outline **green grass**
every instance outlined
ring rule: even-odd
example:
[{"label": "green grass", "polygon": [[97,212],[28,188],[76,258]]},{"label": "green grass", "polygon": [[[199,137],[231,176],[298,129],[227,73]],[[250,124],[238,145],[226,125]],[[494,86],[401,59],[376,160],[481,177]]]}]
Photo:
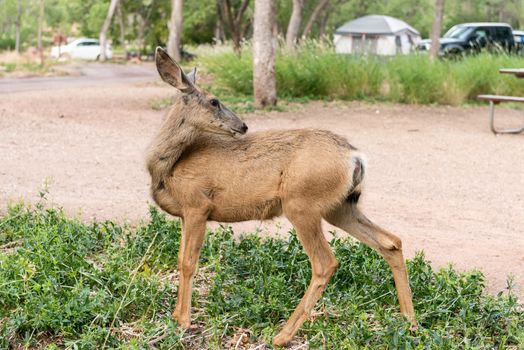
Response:
[{"label": "green grass", "polygon": [[[307,258],[293,233],[286,240],[257,237],[251,234],[236,240],[229,229],[223,227],[207,237],[200,260],[199,272],[196,278],[193,305],[193,322],[198,326],[196,330],[183,333],[170,318],[176,299],[176,270],[180,233],[180,221],[170,220],[152,207],[149,220],[135,228],[121,226],[109,221],[86,224],[66,216],[60,209],[46,208],[42,203],[33,208],[20,204],[10,207],[0,222],[0,348],[97,349],[107,348],[130,349],[177,349],[234,348],[238,335],[244,332],[249,343],[269,343],[297,304],[311,277]],[[524,347],[524,312],[513,295],[490,296],[483,293],[485,283],[483,275],[477,271],[459,273],[451,267],[435,272],[421,254],[407,263],[420,327],[412,332],[408,323],[400,316],[391,274],[384,260],[371,250],[348,239],[335,239],[331,244],[341,264],[315,310],[314,321],[306,323],[298,335],[299,343],[309,339],[311,348],[346,349],[516,349]]]},{"label": "green grass", "polygon": [[[502,67],[522,67],[522,57],[500,54],[485,53],[453,60],[438,59],[433,62],[425,55],[413,55],[389,57],[342,55],[336,54],[330,45],[320,45],[308,44],[293,52],[283,49],[278,50],[276,65],[277,89],[280,98],[300,98],[385,101],[405,103],[458,105],[476,100],[478,94],[491,93],[524,96],[524,86],[523,82],[510,75],[499,74],[498,69]],[[210,88],[222,96],[227,95],[248,96],[252,95],[252,56],[248,47],[239,57],[232,53],[224,52],[203,56],[198,60],[214,78]]]},{"label": "green grass", "polygon": [[34,74],[38,75],[47,73],[51,69],[50,65],[45,65],[43,66],[38,63],[34,62],[22,63],[17,63],[11,62],[9,63],[0,63],[0,71],[7,73],[12,73],[16,71],[22,71],[28,74]]},{"label": "green grass", "polygon": [[[248,96],[234,95],[226,95],[221,96],[220,100],[232,110],[236,113],[248,113],[262,111],[256,108],[252,98]],[[302,103],[309,101],[309,98],[288,98],[281,101],[275,106],[263,108],[263,112],[276,111],[283,112],[281,111],[297,110],[302,108]],[[166,109],[174,104],[177,97],[175,96],[153,99],[150,103],[151,108],[157,111]]]}]

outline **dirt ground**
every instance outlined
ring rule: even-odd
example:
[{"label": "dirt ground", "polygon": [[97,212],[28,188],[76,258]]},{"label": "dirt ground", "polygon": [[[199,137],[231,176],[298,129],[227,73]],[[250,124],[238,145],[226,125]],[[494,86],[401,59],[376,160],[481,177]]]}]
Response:
[{"label": "dirt ground", "polygon": [[[460,269],[478,268],[486,274],[490,293],[506,290],[506,275],[513,275],[520,298],[524,296],[524,135],[493,136],[488,129],[488,107],[446,107],[334,102],[330,103],[314,102],[283,112],[255,113],[243,115],[252,132],[274,128],[318,127],[331,130],[347,137],[350,142],[366,153],[369,159],[365,193],[361,202],[365,211],[376,222],[401,236],[407,257],[411,257],[422,249],[437,268],[452,263]],[[7,203],[22,199],[35,203],[45,180],[49,183],[51,202],[64,207],[68,213],[81,215],[84,219],[111,219],[134,223],[146,218],[149,204],[149,182],[144,163],[145,150],[165,112],[151,109],[152,102],[174,94],[172,89],[158,82],[142,82],[136,77],[132,80],[99,81],[95,84],[55,84],[34,88],[21,88],[11,81],[11,89],[4,86],[0,95],[0,213],[5,212]],[[261,235],[286,234],[289,224],[285,219],[274,222],[250,222],[234,225],[238,231],[260,231]],[[519,125],[522,121],[523,111],[498,107],[499,115],[509,124]]]}]

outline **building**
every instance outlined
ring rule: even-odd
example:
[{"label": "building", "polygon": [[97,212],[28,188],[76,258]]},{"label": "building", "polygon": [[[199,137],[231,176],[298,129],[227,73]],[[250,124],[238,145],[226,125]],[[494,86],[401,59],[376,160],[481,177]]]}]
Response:
[{"label": "building", "polygon": [[369,15],[351,21],[346,23],[335,31],[334,42],[337,53],[348,54],[354,53],[359,54],[369,54],[386,55],[407,54],[414,50],[416,44],[421,38],[419,32],[406,23],[398,19],[392,17],[379,15]]}]

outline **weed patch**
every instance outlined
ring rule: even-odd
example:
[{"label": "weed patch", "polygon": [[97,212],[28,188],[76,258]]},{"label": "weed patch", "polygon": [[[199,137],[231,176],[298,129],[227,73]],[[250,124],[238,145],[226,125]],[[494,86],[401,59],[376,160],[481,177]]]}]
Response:
[{"label": "weed patch", "polygon": [[[262,112],[277,111],[281,112],[300,109],[303,103],[310,100],[307,98],[288,98],[279,101],[278,105],[269,107],[261,108],[255,107],[252,97],[246,96],[240,96],[224,94],[220,96],[220,101],[236,113],[250,113],[264,111]],[[177,97],[172,96],[153,100],[150,103],[152,109],[158,111],[167,109],[175,103]]]},{"label": "weed patch", "polygon": [[[61,210],[40,205],[35,208],[19,205],[11,206],[0,221],[0,348],[32,347],[97,349],[106,348],[137,349],[149,348],[214,349],[269,344],[299,301],[311,277],[309,262],[293,232],[286,240],[245,235],[237,240],[230,229],[223,227],[208,235],[202,251],[192,307],[195,329],[183,333],[170,318],[176,300],[177,260],[181,226],[179,220],[170,220],[152,207],[149,221],[135,228],[121,226],[109,221],[86,224],[65,216]],[[331,244],[341,264],[310,319],[299,333],[296,342],[308,342],[311,348],[346,349],[358,348],[379,349],[512,349],[524,345],[524,311],[512,294],[493,296],[484,294],[484,276],[478,271],[459,273],[451,267],[435,272],[421,253],[407,263],[420,329],[413,331],[407,321],[400,316],[392,276],[386,262],[370,249],[349,239],[334,239]]]},{"label": "weed patch", "polygon": [[[276,65],[277,91],[281,99],[296,98],[388,101],[404,103],[457,105],[476,101],[477,94],[500,94],[524,96],[524,84],[511,75],[499,74],[498,70],[503,67],[520,67],[522,58],[511,55],[486,53],[464,57],[456,60],[442,59],[430,61],[426,55],[402,55],[390,57],[347,55],[336,54],[332,46],[308,44],[292,52],[282,48],[277,52]],[[245,49],[240,56],[227,52],[211,53],[198,59],[213,78],[211,89],[221,96],[228,95],[251,97],[252,93],[252,56],[250,51]]]}]

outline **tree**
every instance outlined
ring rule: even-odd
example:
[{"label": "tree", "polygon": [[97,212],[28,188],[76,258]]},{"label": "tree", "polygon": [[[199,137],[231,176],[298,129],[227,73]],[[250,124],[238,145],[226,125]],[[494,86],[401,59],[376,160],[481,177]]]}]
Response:
[{"label": "tree", "polygon": [[444,7],[444,0],[436,0],[435,7],[435,17],[433,23],[431,35],[431,44],[429,52],[429,56],[432,60],[437,57],[440,47],[440,40],[442,24]]},{"label": "tree", "polygon": [[274,0],[255,0],[254,21],[253,50],[253,80],[255,103],[258,106],[262,107],[275,105],[277,100],[276,91],[275,61],[276,41],[274,36],[275,16],[275,7]]},{"label": "tree", "polygon": [[217,0],[200,0],[196,1],[185,1],[184,6],[183,27],[182,36],[184,44],[190,42],[195,44],[206,43],[212,43],[217,37],[219,42],[224,40],[223,20],[219,22],[218,18],[219,14]]},{"label": "tree", "polygon": [[17,14],[15,26],[16,27],[15,42],[15,50],[17,54],[20,54],[20,34],[22,11],[21,0],[17,0]]},{"label": "tree", "polygon": [[127,52],[127,46],[125,40],[126,33],[125,28],[124,17],[122,7],[120,2],[117,7],[117,13],[119,24],[120,39],[120,43],[124,51],[124,55],[127,59],[128,50]]},{"label": "tree", "polygon": [[214,33],[214,40],[217,42],[215,43],[219,43],[223,44],[225,40],[224,21],[222,8],[221,4],[222,0],[217,0],[216,3],[216,11],[217,15],[215,28]]},{"label": "tree", "polygon": [[373,10],[405,21],[418,30],[419,30],[422,36],[428,37],[431,27],[434,15],[432,11],[427,11],[428,8],[432,8],[435,0],[390,0],[386,3],[382,4],[383,9]]},{"label": "tree", "polygon": [[118,0],[111,0],[107,15],[100,32],[99,39],[101,49],[100,58],[101,61],[105,61],[107,57],[106,58],[107,38],[107,32],[111,24],[114,13],[118,4]]},{"label": "tree", "polygon": [[219,2],[218,9],[224,12],[225,16],[223,16],[226,20],[228,26],[231,33],[232,41],[233,39],[234,51],[238,54],[240,54],[241,42],[248,29],[250,24],[249,20],[243,25],[244,18],[244,14],[248,7],[250,0],[242,0],[240,5],[234,13],[233,8],[231,0],[223,0]]},{"label": "tree", "polygon": [[329,3],[330,0],[320,0],[316,7],[314,9],[304,29],[304,31],[302,36],[304,37],[308,37],[315,22],[320,14]]},{"label": "tree", "polygon": [[328,23],[329,17],[332,11],[330,11],[330,5],[329,3],[326,7],[324,12],[319,22],[319,27],[318,34],[321,38],[325,36],[326,32],[326,28]]},{"label": "tree", "polygon": [[42,41],[42,33],[44,18],[44,9],[45,3],[44,5],[44,0],[40,0],[40,5],[38,21],[38,26],[37,43],[40,59],[40,64],[43,65],[44,63],[44,57]]},{"label": "tree", "polygon": [[[167,43],[169,32],[167,24],[169,20],[171,9],[171,0],[159,2],[154,0],[135,0],[131,1],[127,0],[122,2],[122,10],[129,18],[126,32],[126,36],[133,40],[140,53],[146,53],[148,45],[158,45],[162,43]],[[158,32],[163,33],[162,40],[157,40]]]},{"label": "tree", "polygon": [[293,0],[293,7],[292,12],[287,29],[286,36],[286,46],[290,49],[294,48],[298,38],[302,18],[302,14],[304,5],[304,0]]},{"label": "tree", "polygon": [[180,48],[181,40],[182,29],[183,13],[183,0],[172,0],[171,19],[169,23],[169,35],[167,49],[168,53],[177,61],[181,61],[181,52]]}]

